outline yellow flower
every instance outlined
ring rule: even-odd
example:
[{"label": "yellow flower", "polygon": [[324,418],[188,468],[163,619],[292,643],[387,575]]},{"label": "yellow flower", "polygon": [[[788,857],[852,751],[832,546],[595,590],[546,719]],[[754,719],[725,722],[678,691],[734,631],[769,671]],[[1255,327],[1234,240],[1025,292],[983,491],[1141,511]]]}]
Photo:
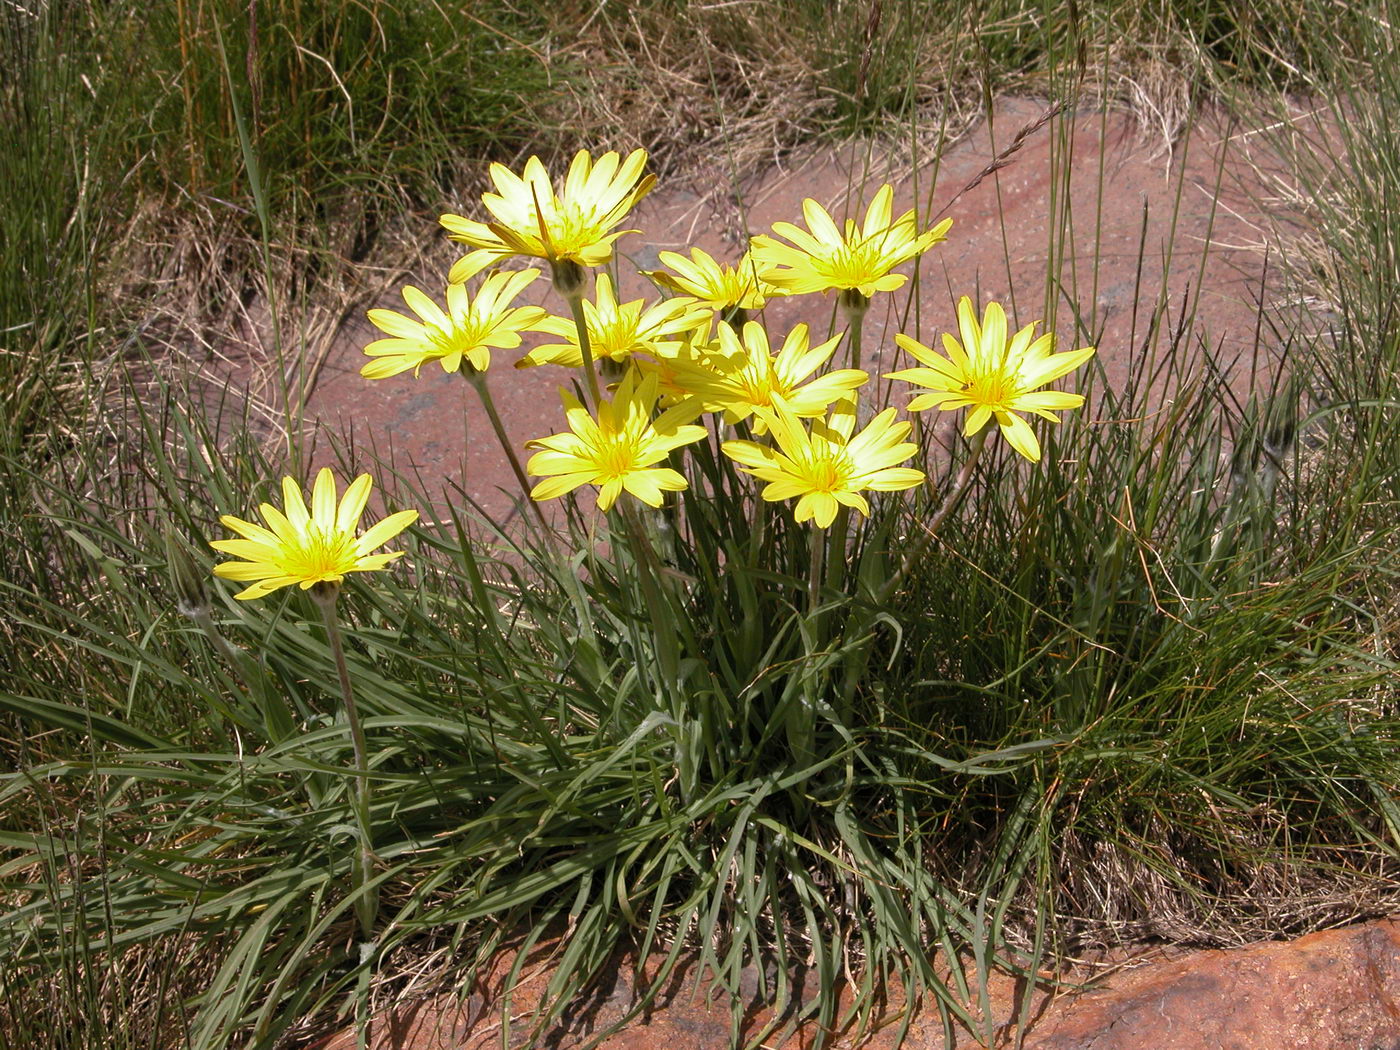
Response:
[{"label": "yellow flower", "polygon": [[613,230],[655,184],[655,175],[642,175],[647,159],[646,151],[637,149],[622,162],[616,152],[607,152],[594,162],[587,150],[580,150],[573,159],[558,196],[539,157],[528,159],[522,178],[500,164],[493,164],[489,172],[498,192],[483,195],[483,203],[496,221],[481,223],[453,214],[442,214],[440,221],[454,239],[475,249],[454,263],[448,281],[459,283],[505,257],[517,255],[596,266],[611,260],[614,240],[635,230]]},{"label": "yellow flower", "polygon": [[[642,299],[619,305],[609,275],[599,274],[596,281],[595,302],[583,301],[582,306],[594,361],[608,359],[622,364],[635,352],[666,353],[678,346],[678,338],[708,322],[711,311],[688,297],[676,297],[645,308]],[[577,328],[572,319],[551,315],[538,322],[535,329],[562,337],[566,342],[537,346],[515,365],[519,369],[548,363],[580,368],[583,363]]]},{"label": "yellow flower", "polygon": [[[714,358],[718,350],[718,343],[710,338],[710,323],[686,333],[680,341],[662,353],[653,350],[631,357],[631,365],[643,375],[654,375],[657,379],[661,405],[668,407],[691,398],[692,393],[681,384],[682,370],[704,370],[714,368]],[[706,407],[701,411],[711,411],[719,409]]]},{"label": "yellow flower", "polygon": [[887,184],[878,191],[869,206],[862,227],[848,219],[843,234],[826,210],[810,197],[803,202],[803,212],[810,232],[787,222],[774,223],[773,232],[792,243],[786,245],[764,234],[753,237],[751,251],[764,279],[792,294],[830,290],[854,290],[867,299],[877,291],[891,291],[903,286],[907,277],[889,271],[921,254],[944,239],[952,221],[947,218],[932,229],[919,233],[912,209],[892,221],[893,188]]},{"label": "yellow flower", "polygon": [[513,273],[497,273],[485,278],[473,300],[468,295],[465,284],[450,284],[446,290],[447,313],[420,290],[407,285],[402,292],[406,303],[422,319],[420,323],[390,309],[369,310],[368,319],[391,338],[376,340],[365,347],[364,354],[377,359],[363,366],[361,375],[378,380],[412,369],[416,377],[424,364],[437,360],[448,374],[460,369],[464,360],[477,371],[486,371],[490,361],[490,348],[513,349],[521,345],[520,331],[537,329],[547,311],[537,306],[510,307],[511,302],[539,276],[540,270],[530,269]]},{"label": "yellow flower", "polygon": [[687,487],[684,477],[673,469],[655,466],[675,448],[705,438],[705,428],[689,424],[701,410],[697,404],[687,403],[668,409],[652,420],[658,393],[656,376],[647,376],[639,381],[637,371],[630,369],[619,385],[612,401],[600,404],[596,422],[575,396],[561,389],[570,432],[527,442],[527,447],[541,449],[527,462],[527,472],[546,478],[532,489],[532,498],[538,501],[556,498],[588,483],[599,488],[598,507],[606,512],[624,489],[653,508],[661,506],[664,491],[677,491]]},{"label": "yellow flower", "polygon": [[[799,385],[831,358],[841,339],[839,335],[814,347],[809,347],[808,326],[799,323],[790,331],[777,355],[773,357],[764,327],[756,322],[748,322],[742,328],[742,343],[729,324],[718,325],[718,344],[703,361],[677,359],[669,362],[672,383],[704,401],[705,411],[725,411],[725,421],[732,424],[748,417],[758,408],[772,408],[780,398],[790,412],[801,417],[821,416],[830,404],[868,381],[868,374],[858,369],[841,369],[828,373],[804,385]],[[757,431],[762,434],[766,425],[764,417],[757,418]]]},{"label": "yellow flower", "polygon": [[677,253],[666,251],[659,253],[659,261],[674,272],[646,271],[648,276],[670,290],[693,297],[714,311],[722,313],[735,309],[758,310],[764,308],[767,297],[783,292],[762,279],[751,255],[747,252],[734,267],[719,263],[702,249],[692,246],[689,260]]},{"label": "yellow flower", "polygon": [[318,583],[339,583],[347,573],[382,569],[404,552],[370,554],[419,518],[416,510],[401,511],[384,518],[357,538],[355,533],[372,488],[372,478],[364,473],[352,482],[337,505],[336,486],[330,469],[323,468],[316,478],[309,512],[298,484],[288,476],[281,481],[285,514],[266,502],[259,507],[267,528],[225,514],[219,521],[243,538],[210,542],[211,548],[244,560],[219,563],[213,570],[216,577],[244,582],[255,581],[234,598],[251,600],[293,583],[305,590]]},{"label": "yellow flower", "polygon": [[811,421],[810,432],[779,398],[774,408],[757,410],[767,423],[777,448],[740,440],[724,442],[721,449],[748,472],[769,483],[762,492],[763,500],[776,501],[798,497],[793,516],[798,523],[813,519],[819,528],[830,527],[842,504],[869,516],[869,504],[859,493],[864,490],[889,491],[918,486],[926,478],[922,471],[896,466],[917,453],[917,445],[905,441],[912,425],[907,421],[895,422],[896,409],[889,408],[876,415],[860,433],[853,436],[856,420],[855,400],[852,396],[837,403],[828,419]]},{"label": "yellow flower", "polygon": [[1035,322],[1021,329],[1007,342],[1008,324],[1003,308],[996,302],[989,303],[979,326],[969,298],[965,296],[959,300],[958,315],[962,342],[945,332],[942,339],[947,358],[901,333],[895,341],[925,366],[889,373],[885,378],[905,380],[932,390],[918,395],[909,403],[908,410],[972,408],[965,422],[965,434],[976,435],[993,417],[1014,449],[1033,463],[1040,461],[1041,449],[1032,428],[1017,412],[1029,412],[1057,423],[1052,411],[1078,408],[1084,401],[1083,395],[1036,389],[1074,370],[1095,354],[1094,346],[1054,354],[1055,335],[1048,333],[1034,337]]}]

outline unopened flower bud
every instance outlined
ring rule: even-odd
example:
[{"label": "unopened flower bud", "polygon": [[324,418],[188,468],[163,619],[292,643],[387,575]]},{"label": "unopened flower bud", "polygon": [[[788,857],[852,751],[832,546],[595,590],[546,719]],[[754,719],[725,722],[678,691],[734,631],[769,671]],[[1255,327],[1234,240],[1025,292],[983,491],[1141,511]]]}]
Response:
[{"label": "unopened flower bud", "polygon": [[582,295],[586,278],[586,271],[580,263],[571,259],[550,259],[553,287],[563,297],[570,300]]},{"label": "unopened flower bud", "polygon": [[840,290],[838,300],[840,308],[853,321],[863,317],[870,305],[870,298],[854,288],[849,288]]},{"label": "unopened flower bud", "polygon": [[176,597],[177,611],[193,621],[208,615],[210,606],[205,582],[205,574],[195,562],[192,556],[172,530],[166,529],[164,536],[164,544],[168,570]]},{"label": "unopened flower bud", "polygon": [[1277,462],[1286,458],[1291,451],[1296,439],[1298,423],[1298,407],[1300,384],[1296,376],[1290,376],[1277,396],[1270,399],[1266,409],[1263,440],[1265,453]]}]

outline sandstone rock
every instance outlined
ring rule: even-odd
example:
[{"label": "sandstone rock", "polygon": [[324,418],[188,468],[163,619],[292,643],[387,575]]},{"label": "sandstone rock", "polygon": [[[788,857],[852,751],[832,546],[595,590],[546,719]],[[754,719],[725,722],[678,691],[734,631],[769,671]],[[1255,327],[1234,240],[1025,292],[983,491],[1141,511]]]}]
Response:
[{"label": "sandstone rock", "polygon": [[[1228,122],[1203,113],[1170,153],[1126,113],[1085,111],[1064,124],[1041,124],[1048,106],[1037,100],[1003,98],[996,103],[995,120],[984,120],[939,158],[935,187],[931,154],[919,172],[910,172],[907,150],[883,151],[870,144],[810,146],[743,189],[743,213],[710,183],[664,182],[642,202],[627,224],[643,232],[620,241],[623,252],[642,266],[656,266],[659,252],[697,246],[730,263],[740,254],[741,232],[767,233],[774,222],[799,219],[803,197],[813,196],[840,219],[849,204],[859,214],[882,181],[894,184],[897,212],[918,203],[930,221],[947,213],[955,219],[948,241],[926,255],[913,317],[924,319],[907,333],[931,343],[954,326],[954,300],[964,293],[1024,306],[1016,326],[1038,319],[1053,257],[1049,232],[1061,211],[1075,232],[1061,234],[1080,254],[1068,271],[1083,287],[1066,288],[1057,324],[1069,349],[1081,322],[1094,332],[1108,388],[1120,388],[1141,363],[1153,301],[1171,303],[1168,328],[1187,309],[1242,401],[1250,386],[1259,320],[1255,301],[1274,297],[1259,242],[1267,221],[1256,200],[1276,192],[1259,180],[1246,135],[1234,134]],[[356,313],[324,350],[324,365],[306,406],[309,420],[331,429],[351,428],[420,473],[430,496],[449,478],[499,520],[508,516],[520,493],[481,407],[458,377],[429,367],[414,379],[372,383],[359,376],[365,344],[383,334]],[[558,432],[562,418],[557,388],[569,382],[568,372],[553,365],[516,371],[510,364],[548,336],[531,335],[518,352],[497,351],[490,372],[494,399],[514,444]],[[865,365],[875,374],[911,363],[892,338],[904,324],[906,289],[873,304],[864,327]],[[764,314],[775,340],[800,321],[825,334],[833,316],[831,296],[814,295],[772,300]],[[411,282],[437,295],[454,252],[440,230],[424,230],[425,254]],[[623,263],[619,293],[624,300],[656,297],[656,288]],[[563,307],[542,279],[521,298],[558,313]],[[928,420],[936,434],[948,435],[958,423],[950,412]],[[403,311],[403,303],[395,289],[376,305]],[[1010,140],[1022,130],[1029,132],[1008,155]],[[1062,179],[1064,158],[1076,159]]]},{"label": "sandstone rock", "polygon": [[[1242,948],[1138,958],[1085,988],[1035,996],[1023,1050],[1400,1050],[1400,920],[1387,920],[1309,935],[1293,942],[1266,942]],[[451,996],[403,1005],[375,1019],[369,1036],[372,1050],[481,1050],[501,1044],[501,979],[509,964],[505,959],[463,1003]],[[724,1050],[732,1045],[729,1003],[709,995],[688,964],[675,974],[661,1003],[602,1042],[602,1050]],[[620,965],[612,988],[566,1010],[560,1023],[532,1045],[566,1050],[622,1018],[631,1005],[634,974],[630,965]],[[860,1042],[848,1031],[826,1044],[840,1050],[861,1046],[874,1050],[943,1050],[943,1026],[931,1006],[915,1012],[901,1038],[901,1002],[890,1003],[885,1016]],[[528,1019],[549,976],[547,956],[529,961],[511,1002],[513,1046],[530,1046]],[[996,1027],[992,1048],[1012,1046],[1018,984],[1000,975],[989,985]],[[807,1050],[815,1044],[816,1026],[777,1023],[763,1045]],[[757,973],[748,973],[743,1033],[750,1038],[775,1019],[759,1000]],[[349,1050],[356,1044],[354,1032],[344,1032],[321,1044],[320,1050]],[[963,1032],[957,1050],[973,1050],[989,1045]],[[809,1002],[815,982],[808,980],[796,994]]]},{"label": "sandstone rock", "polygon": [[1195,952],[1171,962],[1129,969],[1104,982],[1100,989],[1066,996],[1053,1002],[1032,1031],[1026,1050],[1142,1050],[1148,1048],[1195,1050],[1400,1050],[1400,923],[1392,920],[1310,935],[1293,942],[1270,942],[1232,950]]}]

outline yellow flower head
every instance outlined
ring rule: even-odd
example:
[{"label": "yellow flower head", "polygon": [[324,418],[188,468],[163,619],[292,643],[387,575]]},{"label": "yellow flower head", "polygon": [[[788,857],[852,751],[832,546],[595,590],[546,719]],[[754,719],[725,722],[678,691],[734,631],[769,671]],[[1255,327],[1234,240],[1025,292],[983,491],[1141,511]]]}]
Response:
[{"label": "yellow flower head", "polygon": [[483,204],[496,220],[483,223],[446,213],[439,218],[453,239],[475,249],[457,261],[449,272],[449,281],[459,283],[505,257],[517,255],[596,266],[611,260],[614,240],[634,230],[613,230],[655,184],[655,175],[642,175],[648,155],[639,148],[622,161],[616,152],[605,153],[594,162],[587,150],[580,150],[573,159],[558,195],[539,157],[528,159],[522,178],[500,164],[493,164],[489,172],[498,192],[483,195]]},{"label": "yellow flower head", "polygon": [[909,421],[895,422],[896,409],[889,408],[876,415],[860,433],[854,435],[856,409],[854,396],[838,402],[827,420],[812,420],[809,431],[779,398],[773,409],[756,410],[766,421],[777,448],[748,441],[727,441],[721,446],[724,453],[739,463],[747,472],[769,483],[761,494],[767,502],[798,498],[793,515],[798,524],[812,519],[819,528],[830,527],[842,504],[869,516],[869,504],[859,493],[864,490],[887,491],[911,488],[924,481],[923,471],[896,466],[917,453],[917,445],[904,440],[912,429]]},{"label": "yellow flower head", "polygon": [[212,571],[220,578],[253,583],[234,597],[238,599],[256,598],[293,583],[305,590],[318,583],[339,583],[347,573],[382,569],[403,552],[370,554],[419,518],[416,510],[401,511],[384,518],[357,538],[355,533],[372,488],[372,478],[364,473],[352,482],[337,505],[336,486],[330,469],[322,468],[316,478],[309,512],[298,484],[288,476],[281,481],[285,513],[264,502],[259,509],[267,528],[225,514],[219,521],[243,538],[210,542],[211,548],[243,560],[218,563]]},{"label": "yellow flower head", "polygon": [[382,379],[412,369],[416,377],[424,364],[437,360],[449,374],[460,369],[464,360],[477,371],[485,371],[490,363],[490,348],[513,349],[521,345],[520,331],[536,329],[547,311],[537,306],[511,307],[512,300],[539,276],[540,270],[531,269],[513,273],[496,273],[484,279],[474,299],[469,298],[465,284],[450,284],[446,290],[447,313],[414,286],[406,286],[402,292],[407,305],[421,318],[421,323],[389,309],[369,310],[369,320],[391,337],[370,342],[363,352],[374,359],[363,367],[360,374],[372,379]]},{"label": "yellow flower head", "polygon": [[[623,364],[636,352],[666,353],[676,349],[679,338],[708,322],[711,311],[688,297],[676,297],[645,308],[644,299],[619,305],[608,275],[599,273],[595,287],[595,301],[584,300],[582,306],[592,354],[596,362],[606,359]],[[561,337],[566,341],[538,346],[515,365],[521,368],[549,363],[581,368],[583,361],[576,325],[572,319],[550,315],[534,326],[539,330]]]},{"label": "yellow flower head", "polygon": [[530,496],[538,501],[556,498],[588,483],[599,488],[598,507],[606,512],[624,490],[653,507],[661,506],[663,492],[685,489],[685,477],[670,468],[656,467],[673,449],[705,438],[705,428],[690,423],[700,411],[698,404],[686,403],[668,409],[652,420],[658,394],[656,377],[652,374],[639,380],[637,371],[630,369],[619,385],[612,401],[600,403],[596,421],[574,395],[560,389],[570,432],[527,442],[527,447],[539,449],[526,465],[527,472],[546,478],[535,486]]},{"label": "yellow flower head", "polygon": [[891,270],[916,257],[944,239],[952,221],[947,218],[930,230],[919,233],[913,209],[892,220],[893,189],[887,183],[877,192],[868,209],[862,227],[848,219],[843,233],[823,207],[810,197],[803,202],[803,213],[810,232],[787,222],[774,223],[773,232],[791,243],[786,244],[766,235],[754,236],[750,249],[764,279],[792,294],[831,290],[852,290],[869,299],[876,291],[892,291],[902,286],[908,278]]},{"label": "yellow flower head", "polygon": [[[644,376],[653,375],[657,378],[661,405],[668,407],[692,398],[692,393],[682,383],[683,375],[688,375],[697,370],[705,371],[713,368],[715,356],[718,352],[718,343],[710,338],[711,325],[707,323],[686,333],[681,340],[662,352],[652,349],[645,353],[631,357],[631,365]],[[701,411],[713,411],[719,409],[707,406]]]},{"label": "yellow flower head", "polygon": [[647,275],[663,286],[682,295],[692,296],[710,309],[722,313],[735,309],[760,310],[765,306],[767,297],[784,293],[760,277],[752,256],[746,252],[735,267],[719,263],[703,249],[691,247],[689,260],[677,253],[666,251],[659,253],[659,261],[674,272],[647,271]]},{"label": "yellow flower head", "polygon": [[1023,327],[1008,341],[1008,323],[1003,309],[997,302],[988,303],[980,326],[968,296],[959,299],[958,314],[962,343],[946,332],[942,338],[947,357],[900,333],[895,341],[925,366],[889,373],[885,378],[904,380],[928,388],[933,392],[919,394],[909,403],[908,410],[972,408],[965,422],[965,434],[976,435],[993,417],[1014,449],[1032,462],[1038,462],[1042,452],[1032,428],[1017,412],[1029,412],[1057,423],[1052,411],[1078,408],[1085,399],[1079,394],[1036,390],[1084,364],[1095,352],[1094,346],[1054,354],[1055,336],[1050,332],[1035,338],[1035,323]]},{"label": "yellow flower head", "polygon": [[[790,413],[804,417],[823,415],[830,404],[868,381],[868,373],[857,369],[839,369],[802,385],[805,379],[829,361],[841,339],[839,335],[814,347],[809,346],[808,326],[799,323],[790,331],[777,355],[773,356],[763,325],[749,321],[742,328],[742,340],[727,323],[718,325],[718,345],[704,361],[679,360],[670,363],[673,382],[704,402],[706,412],[724,410],[726,422],[736,423],[762,408],[772,408],[780,398]],[[756,418],[757,432],[763,433],[767,424],[764,416]]]}]

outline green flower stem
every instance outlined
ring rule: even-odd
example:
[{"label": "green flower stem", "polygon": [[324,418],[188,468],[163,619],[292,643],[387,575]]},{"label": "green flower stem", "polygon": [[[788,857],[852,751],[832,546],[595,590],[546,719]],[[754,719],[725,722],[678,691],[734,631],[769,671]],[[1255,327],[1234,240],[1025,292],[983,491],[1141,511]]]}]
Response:
[{"label": "green flower stem", "polygon": [[809,617],[814,615],[818,606],[822,582],[823,561],[828,538],[824,535],[824,531],[813,524],[811,528],[810,553],[808,585],[808,611]]},{"label": "green flower stem", "polygon": [[[661,690],[669,706],[673,727],[676,765],[682,797],[688,801],[693,797],[702,743],[693,736],[697,730],[703,731],[691,713],[680,687],[680,649],[677,631],[686,629],[668,610],[663,590],[662,570],[644,526],[634,507],[624,495],[614,506],[621,520],[628,541],[651,628],[651,637],[661,680]],[[691,638],[690,643],[692,650],[698,644]]]},{"label": "green flower stem", "polygon": [[[828,586],[839,592],[843,587],[846,565],[846,550],[850,524],[850,510],[843,505],[839,510],[828,537]],[[869,300],[855,290],[845,290],[840,293],[839,304],[847,322],[850,347],[850,368],[859,369],[862,355],[862,342],[863,320],[869,305]]]},{"label": "green flower stem", "polygon": [[667,693],[673,692],[679,680],[679,656],[673,619],[666,613],[661,587],[661,568],[644,526],[635,509],[623,495],[616,504],[632,549],[633,559],[639,569],[639,578],[644,599],[657,643],[658,655]]},{"label": "green flower stem", "polygon": [[592,400],[592,408],[596,412],[602,400],[595,359],[593,355],[583,307],[582,288],[567,297],[575,325],[589,390]]},{"label": "green flower stem", "polygon": [[489,390],[485,372],[479,371],[469,365],[464,365],[462,373],[476,392],[485,410],[501,448],[505,452],[513,472],[521,488],[523,498],[533,509],[542,530],[547,533],[551,530],[538,502],[530,498],[531,486],[522,465],[506,432]]},{"label": "green flower stem", "polygon": [[366,741],[357,711],[336,611],[339,584],[315,584],[310,592],[321,612],[337,670],[352,740],[356,780],[355,811],[360,841],[354,871],[357,888],[355,908],[365,943],[372,943],[374,924],[378,908],[377,890],[371,890],[369,885],[374,863],[370,814],[371,787],[369,777]]},{"label": "green flower stem", "polygon": [[839,593],[844,587],[847,564],[847,550],[851,513],[850,509],[843,504],[838,510],[827,537],[827,587]]},{"label": "green flower stem", "polygon": [[863,321],[869,306],[869,299],[852,289],[840,292],[839,304],[847,321],[850,347],[850,367],[858,370],[861,366]]},{"label": "green flower stem", "polygon": [[992,426],[983,427],[972,440],[967,459],[960,470],[953,486],[932,518],[923,528],[923,533],[906,554],[898,570],[884,585],[879,596],[882,601],[892,593],[904,579],[923,555],[947,519],[959,504],[968,488]]},{"label": "green flower stem", "polygon": [[[827,675],[804,674],[800,686],[801,697],[788,695],[781,708],[784,733],[795,769],[810,767],[816,760],[815,746],[817,710]],[[808,604],[807,623],[803,631],[805,656],[817,663],[826,645],[827,626],[817,615],[820,606],[825,555],[829,538],[821,528],[810,522],[810,555],[807,594]],[[799,817],[806,816],[806,802],[799,793],[793,796]]]},{"label": "green flower stem", "polygon": [[[984,427],[972,440],[968,456],[956,479],[952,488],[915,544],[910,548],[898,569],[879,591],[873,605],[881,608],[923,556],[945,522],[960,503],[969,487],[986,440],[991,427]],[[859,685],[864,678],[871,654],[870,646],[866,646],[851,656],[845,663],[839,695],[840,699],[838,709],[841,719],[847,717]],[[857,620],[854,625],[847,627],[847,639],[857,637],[874,625],[868,616]]]},{"label": "green flower stem", "polygon": [[756,566],[760,564],[763,547],[767,535],[769,512],[769,504],[760,497],[754,500],[754,508],[751,523],[749,550],[749,566]]}]

